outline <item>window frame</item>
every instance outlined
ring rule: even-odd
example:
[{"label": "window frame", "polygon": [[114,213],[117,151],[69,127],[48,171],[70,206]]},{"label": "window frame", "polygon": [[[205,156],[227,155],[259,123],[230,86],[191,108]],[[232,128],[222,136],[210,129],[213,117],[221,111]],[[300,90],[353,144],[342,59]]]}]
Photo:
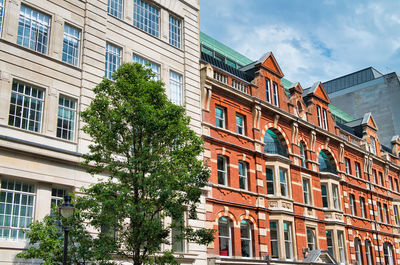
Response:
[{"label": "window frame", "polygon": [[[116,18],[121,20],[124,13],[124,0],[108,0],[107,3],[107,14],[112,16]],[[110,4],[112,2],[114,3],[114,7],[117,6],[119,7],[120,5],[120,10],[117,9],[119,8],[111,8],[117,12],[110,12],[111,7]],[[116,13],[117,15],[113,14]]]},{"label": "window frame", "polygon": [[339,191],[339,186],[336,184],[331,184],[332,188],[332,196],[333,204],[333,208],[338,210],[342,209],[340,208]]},{"label": "window frame", "polygon": [[323,125],[325,130],[328,130],[328,123],[327,116],[327,112],[325,108],[322,109],[323,119]]},{"label": "window frame", "polygon": [[345,264],[346,260],[345,242],[344,239],[344,231],[339,231],[338,229],[337,234],[338,240],[338,244],[339,256],[341,264]]},{"label": "window frame", "polygon": [[[279,167],[279,177],[280,191],[280,195],[283,197],[290,198],[290,194],[288,180],[288,170],[285,168],[283,168]],[[283,194],[282,190],[284,190],[286,194],[284,196]],[[285,178],[282,178],[283,177]]]},{"label": "window frame", "polygon": [[344,160],[346,174],[351,175],[351,166],[350,159],[345,157]]},{"label": "window frame", "polygon": [[[316,229],[313,227],[306,227],[306,234],[307,246],[309,251],[317,249],[316,234]],[[312,237],[309,237],[310,236]],[[310,239],[312,240],[309,240]]]},{"label": "window frame", "polygon": [[385,219],[385,223],[390,224],[390,218],[389,220],[390,216],[388,206],[386,203],[383,203],[383,210]]},{"label": "window frame", "polygon": [[355,238],[354,241],[354,246],[356,259],[357,265],[363,265],[363,258],[362,251],[361,240],[357,238]]},{"label": "window frame", "polygon": [[294,259],[293,248],[293,240],[292,227],[292,223],[288,221],[283,221],[283,229],[284,241],[285,255],[285,259],[288,260],[292,260]]},{"label": "window frame", "polygon": [[[216,127],[224,129],[226,128],[226,109],[224,107],[220,106],[217,106],[216,104],[215,109],[215,113]],[[217,117],[217,109],[220,110],[221,110],[222,116],[223,117]],[[222,124],[222,128],[219,124],[219,123]],[[220,122],[217,121],[220,120]]]},{"label": "window frame", "polygon": [[[121,66],[123,58],[122,53],[123,55],[123,51],[122,47],[121,47],[109,42],[106,42],[105,57],[105,78],[107,78],[111,80],[113,80],[112,76],[115,71]],[[113,63],[114,59],[115,57],[115,64]],[[113,59],[110,62],[109,59]]]},{"label": "window frame", "polygon": [[[331,255],[331,256],[335,257],[334,239],[334,230],[327,229],[326,232],[327,249],[327,250]],[[329,244],[329,239],[328,239],[330,236],[330,243],[332,244]],[[328,237],[328,232],[331,235],[329,236]]]},{"label": "window frame", "polygon": [[400,225],[399,212],[398,207],[399,206],[395,204],[393,206],[393,210],[395,219],[395,223],[398,227]]},{"label": "window frame", "polygon": [[266,86],[265,84],[266,92],[266,102],[271,103],[272,103],[271,100],[271,82],[269,78],[265,78],[265,82]]},{"label": "window frame", "polygon": [[[239,181],[239,188],[243,190],[249,190],[248,179],[248,167],[246,162],[244,161],[239,161],[238,163]],[[242,187],[242,181],[244,178],[244,187]],[[241,172],[240,168],[244,169],[243,170],[243,172]]]},{"label": "window frame", "polygon": [[350,209],[351,215],[356,216],[357,216],[357,212],[355,198],[354,194],[349,194],[349,199]]},{"label": "window frame", "polygon": [[[280,255],[280,251],[279,246],[280,246],[279,237],[279,222],[276,220],[271,220],[269,221],[270,233],[270,242],[271,248],[270,252],[272,260],[273,259],[279,259]],[[273,238],[273,233],[275,234],[276,232],[276,239],[275,236]],[[277,253],[274,253],[274,249],[276,249]],[[273,222],[275,225],[275,227],[272,226]]]},{"label": "window frame", "polygon": [[[232,250],[233,249],[232,242],[233,233],[232,232],[232,224],[230,219],[226,217],[222,216],[224,217],[220,217],[218,221],[218,230],[219,248],[219,255],[221,256],[225,256],[229,257],[233,255]],[[226,250],[221,250],[221,238],[228,241],[228,255],[221,255],[221,252]],[[221,223],[221,219],[226,220],[227,229],[226,229],[228,233],[227,235],[222,235],[221,237],[221,227],[220,229]]]},{"label": "window frame", "polygon": [[[326,183],[321,183],[321,191],[322,205],[323,208],[329,208],[330,203],[329,202],[328,184]],[[324,196],[323,192],[323,188],[322,187],[325,187],[326,194]],[[326,202],[326,206],[324,206],[324,201],[327,201]],[[325,198],[325,200],[323,199]]]},{"label": "window frame", "polygon": [[355,161],[354,163],[355,175],[357,178],[361,178],[361,170],[360,163]]},{"label": "window frame", "polygon": [[278,107],[279,107],[279,100],[278,89],[278,85],[277,83],[273,81],[272,85],[273,91],[274,105]]},{"label": "window frame", "polygon": [[306,157],[305,146],[302,140],[300,143],[300,154],[301,166],[304,168],[306,168]]},{"label": "window frame", "polygon": [[[275,179],[274,168],[270,167],[266,167],[266,179],[267,195],[275,195]],[[270,179],[268,179],[268,171],[272,172],[271,173],[272,180]],[[272,184],[272,193],[269,193],[271,186]]]},{"label": "window frame", "polygon": [[308,205],[312,205],[311,187],[311,182],[309,178],[302,177],[303,196],[303,203]]},{"label": "window frame", "polygon": [[318,104],[317,106],[317,114],[318,122],[318,126],[322,128],[322,117],[321,108]]},{"label": "window frame", "polygon": [[360,207],[361,217],[363,218],[367,218],[367,214],[365,202],[365,198],[361,196],[360,195],[359,201],[360,199]]},{"label": "window frame", "polygon": [[[133,23],[132,21],[133,26],[144,32],[153,36],[160,39],[161,17],[161,10],[155,5],[151,4],[147,1],[139,0],[133,0]],[[150,17],[158,18],[156,20],[145,23],[142,21]],[[137,11],[139,7],[141,11]]]},{"label": "window frame", "polygon": [[[245,119],[244,115],[237,113],[236,114],[236,132],[240,135],[244,136],[245,134]],[[238,118],[241,119],[242,122],[241,126],[238,122]],[[241,133],[240,131],[241,129]]]},{"label": "window frame", "polygon": [[0,38],[2,35],[2,30],[4,22],[4,13],[6,4],[6,0],[0,0]]},{"label": "window frame", "polygon": [[169,99],[175,104],[181,106],[183,106],[184,102],[183,80],[183,75],[176,72],[170,69],[169,74]]},{"label": "window frame", "polygon": [[384,242],[383,244],[384,258],[385,265],[393,265],[395,264],[393,250],[393,246],[389,243],[388,242]]},{"label": "window frame", "polygon": [[369,240],[365,240],[364,247],[365,245],[365,252],[367,263],[367,265],[373,265],[373,249],[370,241]]},{"label": "window frame", "polygon": [[[73,66],[78,67],[80,63],[81,45],[81,29],[74,26],[68,23],[64,24],[63,40],[62,61]],[[68,37],[74,39],[77,43],[77,47],[72,47],[73,51],[77,54],[70,55],[68,52],[69,50],[68,48],[66,53],[64,50],[65,45],[64,47],[66,37]],[[78,36],[75,36],[66,31],[66,27],[68,27],[78,33]],[[71,58],[72,62],[69,62],[68,57],[69,55]],[[66,54],[67,58],[65,60],[64,58],[64,54]],[[69,41],[68,44],[66,45],[69,45]]]},{"label": "window frame", "polygon": [[[182,36],[183,36],[182,32],[183,24],[183,20],[174,15],[170,14],[169,15],[169,24],[168,22],[169,28],[169,38],[168,40],[169,44],[179,49],[183,48],[182,47]],[[177,23],[177,25],[172,22],[171,20],[175,20]],[[175,32],[171,29],[176,29],[177,32]],[[178,37],[177,38],[177,40],[174,39],[174,36]]]},{"label": "window frame", "polygon": [[380,202],[377,202],[377,208],[379,220],[379,222],[383,222],[383,220],[382,207]]},{"label": "window frame", "polygon": [[[221,155],[217,155],[217,170],[218,184],[221,185],[228,186],[228,160],[226,156]],[[222,166],[225,168],[219,168],[220,164],[219,163],[219,159],[222,159]],[[220,174],[222,178],[223,176],[224,183],[220,183]]]},{"label": "window frame", "polygon": [[[61,94],[59,95],[58,106],[57,123],[56,130],[56,137],[62,139],[70,141],[74,141],[76,136],[77,112],[78,102],[76,99],[63,95],[65,94]],[[67,120],[67,122],[69,122],[73,124],[71,129],[64,129],[63,127],[59,127],[60,112],[60,108],[67,109],[65,110],[69,111],[73,113],[73,120]],[[73,109],[64,105],[60,107],[60,102],[61,98],[64,98],[64,101],[68,100],[72,103],[74,103],[75,108]],[[68,138],[64,138],[63,135],[63,131],[67,130],[67,135],[69,131],[70,137]],[[59,128],[61,132],[59,137]],[[62,119],[62,123],[63,123],[65,119]]]},{"label": "window frame", "polygon": [[[147,59],[135,53],[133,53],[132,56],[132,60],[134,63],[138,63],[145,67],[145,68],[152,69],[152,70],[155,74],[155,78],[154,78],[156,81],[161,80],[161,65]],[[156,70],[158,71],[155,71]]]},{"label": "window frame", "polygon": [[372,136],[370,136],[371,148],[372,149],[371,152],[376,155],[377,154],[376,150],[377,152],[376,145],[376,141],[374,137]]},{"label": "window frame", "polygon": [[[253,231],[251,223],[247,220],[241,220],[240,225],[240,232],[241,250],[241,256],[244,258],[252,258],[253,256],[253,244],[252,233]],[[242,228],[242,224],[243,224],[246,223],[246,229],[248,229],[248,238],[243,237]],[[244,256],[243,253],[244,248],[243,247],[244,243],[247,243],[248,245],[249,250],[249,254],[248,256]]]}]

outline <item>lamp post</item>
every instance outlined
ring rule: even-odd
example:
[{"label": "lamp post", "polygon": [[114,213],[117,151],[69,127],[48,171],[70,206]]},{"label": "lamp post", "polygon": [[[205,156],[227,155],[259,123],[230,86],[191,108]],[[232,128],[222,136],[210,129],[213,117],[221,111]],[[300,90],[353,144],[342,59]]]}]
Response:
[{"label": "lamp post", "polygon": [[[74,206],[71,203],[71,196],[67,195],[64,196],[64,201],[62,205],[59,208],[61,214],[64,218],[68,218],[72,216],[75,210]],[[67,225],[63,225],[64,231],[65,232],[64,239],[64,250],[63,265],[67,265],[67,260],[68,244],[68,240],[69,228]]]}]

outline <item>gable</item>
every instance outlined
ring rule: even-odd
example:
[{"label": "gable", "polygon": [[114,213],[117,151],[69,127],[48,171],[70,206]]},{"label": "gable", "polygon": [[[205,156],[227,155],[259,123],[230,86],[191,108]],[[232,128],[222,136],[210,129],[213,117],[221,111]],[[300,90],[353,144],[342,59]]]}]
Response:
[{"label": "gable", "polygon": [[369,121],[368,119],[368,123],[367,124],[371,127],[375,129],[377,129],[377,126],[371,114]]},{"label": "gable", "polygon": [[370,127],[375,130],[378,130],[378,128],[376,123],[372,115],[373,114],[369,112],[369,113],[364,114],[363,120],[362,121],[362,125],[366,125]]},{"label": "gable", "polygon": [[321,99],[329,104],[331,103],[330,99],[325,90],[323,87],[321,82],[319,82],[318,86],[315,88],[314,95]]},{"label": "gable", "polygon": [[271,51],[270,53],[268,53],[262,62],[262,65],[274,73],[279,77],[282,78],[284,75],[281,69]]}]

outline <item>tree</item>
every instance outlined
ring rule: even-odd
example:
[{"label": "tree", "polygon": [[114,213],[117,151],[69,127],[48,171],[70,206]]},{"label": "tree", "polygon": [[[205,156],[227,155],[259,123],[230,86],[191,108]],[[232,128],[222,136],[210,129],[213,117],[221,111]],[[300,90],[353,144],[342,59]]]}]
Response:
[{"label": "tree", "polygon": [[[171,251],[164,251],[160,256],[160,243],[172,245],[169,237],[171,229],[179,231],[172,240],[187,240],[206,245],[213,240],[213,231],[205,229],[196,230],[185,225],[183,213],[187,212],[190,219],[196,219],[196,206],[200,201],[202,190],[209,178],[209,174],[200,157],[203,150],[202,139],[189,128],[189,120],[183,107],[175,105],[168,100],[162,82],[154,80],[154,74],[151,70],[137,64],[122,64],[113,76],[115,81],[105,79],[94,89],[95,97],[88,108],[82,112],[82,119],[86,124],[83,129],[91,138],[93,142],[89,147],[90,152],[84,156],[86,165],[92,174],[106,174],[103,180],[85,190],[86,194],[79,203],[86,210],[82,213],[90,225],[101,231],[99,237],[112,242],[111,250],[116,250],[115,255],[136,265],[143,264],[171,264],[176,263]],[[164,217],[171,217],[172,222],[167,224]]]}]

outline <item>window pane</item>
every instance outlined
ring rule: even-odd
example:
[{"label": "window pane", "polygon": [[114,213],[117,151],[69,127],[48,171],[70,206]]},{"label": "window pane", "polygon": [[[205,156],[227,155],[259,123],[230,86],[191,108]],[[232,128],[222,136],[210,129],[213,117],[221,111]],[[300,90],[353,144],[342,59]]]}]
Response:
[{"label": "window pane", "polygon": [[247,164],[244,162],[239,162],[239,181],[240,189],[244,189],[246,190],[248,189],[247,170]]},{"label": "window pane", "polygon": [[146,32],[156,37],[159,37],[159,21],[160,19],[159,14],[159,10],[153,6],[141,0],[134,0],[133,25]]},{"label": "window pane", "polygon": [[230,241],[231,243],[230,236],[230,224],[228,219],[222,216],[219,220],[218,224],[219,236],[219,252],[221,256],[230,256],[230,248],[231,250]]},{"label": "window pane", "polygon": [[182,76],[172,71],[170,71],[170,98],[171,102],[172,102],[177,105],[183,105],[183,95],[182,80]]},{"label": "window pane", "polygon": [[218,178],[218,184],[225,185],[227,185],[227,180],[226,163],[226,158],[222,156],[218,156],[217,158],[217,162]]},{"label": "window pane", "polygon": [[62,138],[68,140],[74,140],[75,125],[76,113],[76,101],[72,99],[60,95],[59,100],[58,112],[57,129],[57,137]]},{"label": "window pane", "polygon": [[178,19],[171,16],[169,16],[169,43],[174,46],[178,48],[181,48],[181,29],[182,25],[181,20]]},{"label": "window pane", "polygon": [[122,8],[123,4],[122,0],[108,0],[108,8],[107,10],[108,14],[112,15],[120,19],[122,18]]},{"label": "window pane", "polygon": [[106,45],[105,64],[105,77],[111,79],[112,79],[112,75],[117,69],[120,66],[121,62],[121,49],[111,44],[107,43]]},{"label": "window pane", "polygon": [[65,23],[64,28],[63,45],[62,60],[72,65],[77,66],[78,64],[79,59],[80,39],[80,30],[77,29]]},{"label": "window pane", "polygon": [[225,128],[225,116],[224,109],[223,109],[219,107],[215,107],[216,126],[221,128]]},{"label": "window pane", "polygon": [[283,169],[279,169],[280,177],[281,196],[287,197],[288,196],[287,181],[287,171]]},{"label": "window pane", "polygon": [[4,7],[5,3],[3,2],[6,0],[0,0],[0,34],[1,36],[2,29],[3,17],[4,11]]},{"label": "window pane", "polygon": [[274,258],[279,258],[279,251],[278,232],[278,226],[276,221],[270,221],[270,231],[271,249],[271,257]]},{"label": "window pane", "polygon": [[267,188],[267,194],[274,195],[274,178],[273,169],[269,168],[266,168],[266,172]]},{"label": "window pane", "polygon": [[251,227],[249,223],[247,221],[243,220],[242,220],[240,224],[241,242],[241,249],[242,257],[250,257],[252,256],[251,249],[252,248],[251,243]]},{"label": "window pane", "polygon": [[148,67],[148,68],[152,69],[156,76],[155,75],[155,80],[160,80],[160,67],[159,65],[149,61],[137,55],[133,55],[133,62],[136,62],[144,66],[144,67]]}]

